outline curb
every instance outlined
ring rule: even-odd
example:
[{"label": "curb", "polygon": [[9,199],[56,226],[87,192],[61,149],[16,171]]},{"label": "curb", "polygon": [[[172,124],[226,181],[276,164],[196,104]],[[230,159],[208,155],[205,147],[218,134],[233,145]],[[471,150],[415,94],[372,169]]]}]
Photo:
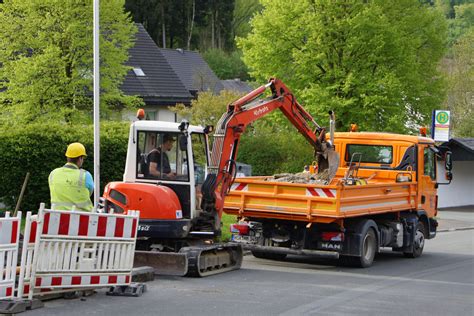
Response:
[{"label": "curb", "polygon": [[454,231],[469,230],[474,230],[474,226],[468,226],[466,227],[453,228],[445,229],[441,229],[436,231],[440,233],[443,232],[450,232]]}]

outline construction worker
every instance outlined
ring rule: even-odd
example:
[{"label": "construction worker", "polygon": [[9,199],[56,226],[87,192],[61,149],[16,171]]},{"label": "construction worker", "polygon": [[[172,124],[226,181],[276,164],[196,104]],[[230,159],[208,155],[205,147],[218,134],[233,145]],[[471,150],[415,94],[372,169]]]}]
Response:
[{"label": "construction worker", "polygon": [[67,148],[65,155],[67,158],[67,163],[62,167],[54,169],[50,174],[48,179],[51,198],[51,204],[55,209],[64,210],[72,210],[91,211],[93,207],[90,197],[94,189],[94,184],[92,176],[89,172],[81,168],[86,156],[85,146],[80,143],[71,143]]},{"label": "construction worker", "polygon": [[242,169],[242,166],[239,166],[237,171],[236,176],[237,178],[244,177],[246,176]]}]

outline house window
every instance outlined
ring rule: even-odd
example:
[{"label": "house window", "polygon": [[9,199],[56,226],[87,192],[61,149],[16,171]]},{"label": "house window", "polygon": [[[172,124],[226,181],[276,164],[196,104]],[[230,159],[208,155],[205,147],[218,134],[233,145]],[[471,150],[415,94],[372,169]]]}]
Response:
[{"label": "house window", "polygon": [[142,69],[139,67],[135,67],[137,68],[133,68],[133,70],[136,76],[138,77],[142,77],[146,76]]},{"label": "house window", "polygon": [[146,111],[146,120],[154,120],[158,119],[156,117],[156,113],[157,115],[156,111]]}]

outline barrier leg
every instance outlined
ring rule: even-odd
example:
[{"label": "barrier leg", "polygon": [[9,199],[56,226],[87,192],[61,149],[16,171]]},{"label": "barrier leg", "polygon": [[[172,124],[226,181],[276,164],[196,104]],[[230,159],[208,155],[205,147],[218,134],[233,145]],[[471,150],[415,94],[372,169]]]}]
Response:
[{"label": "barrier leg", "polygon": [[3,314],[14,314],[24,312],[28,310],[32,310],[43,307],[44,303],[38,299],[26,300],[28,299],[14,299],[12,300],[0,300],[0,313]]},{"label": "barrier leg", "polygon": [[126,286],[118,286],[110,287],[109,290],[106,294],[106,295],[113,296],[122,296],[137,297],[141,296],[145,291],[146,293],[146,284],[142,283],[131,283],[130,285]]}]

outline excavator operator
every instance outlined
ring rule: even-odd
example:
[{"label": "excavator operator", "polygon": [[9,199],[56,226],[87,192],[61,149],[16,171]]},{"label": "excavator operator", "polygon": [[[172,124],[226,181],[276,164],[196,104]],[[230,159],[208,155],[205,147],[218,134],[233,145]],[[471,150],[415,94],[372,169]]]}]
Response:
[{"label": "excavator operator", "polygon": [[162,144],[156,148],[151,151],[148,156],[149,166],[149,174],[156,177],[172,179],[176,177],[176,173],[172,172],[168,156],[166,152],[170,151],[173,147],[174,142],[175,140],[171,134],[164,134],[162,138]]}]

